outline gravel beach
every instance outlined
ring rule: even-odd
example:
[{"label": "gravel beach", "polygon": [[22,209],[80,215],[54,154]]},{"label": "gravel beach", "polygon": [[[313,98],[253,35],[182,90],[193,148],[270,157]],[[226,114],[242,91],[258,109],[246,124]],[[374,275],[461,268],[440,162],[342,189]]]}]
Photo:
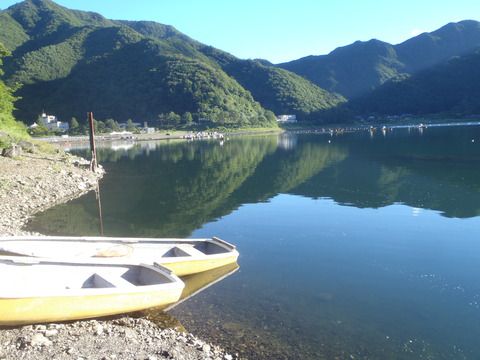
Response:
[{"label": "gravel beach", "polygon": [[[0,328],[0,359],[73,359],[77,360],[84,359],[214,359],[230,360],[238,358],[228,354],[219,347],[204,342],[193,335],[172,329],[162,329],[149,320],[126,316],[111,320],[91,320],[60,324],[47,324],[9,328]],[[33,151],[11,158],[0,156],[0,235],[23,235],[28,234],[23,228],[27,221],[36,213],[58,204],[66,202],[96,188],[98,183],[104,173],[102,169],[94,173],[88,170],[88,164],[85,160],[59,151],[49,155]]]}]

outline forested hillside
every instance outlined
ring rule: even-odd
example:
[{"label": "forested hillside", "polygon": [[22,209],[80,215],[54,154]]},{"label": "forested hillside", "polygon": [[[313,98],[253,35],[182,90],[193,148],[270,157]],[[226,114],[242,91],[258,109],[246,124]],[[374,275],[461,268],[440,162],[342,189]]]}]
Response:
[{"label": "forested hillside", "polygon": [[480,114],[480,50],[466,56],[455,58],[446,63],[418,73],[410,77],[388,82],[364,97],[352,101],[349,106],[355,113],[370,114],[386,114],[390,115],[411,114],[419,115],[426,114],[452,114],[459,115]]},{"label": "forested hillside", "polygon": [[[251,72],[244,79],[241,72],[228,72],[212,57],[202,51],[208,47],[181,33],[172,27],[152,22],[111,21],[98,14],[66,9],[49,0],[27,0],[0,12],[0,41],[4,42],[13,55],[6,63],[6,79],[9,84],[20,84],[17,117],[31,124],[43,110],[53,113],[66,121],[73,117],[84,119],[86,111],[92,110],[99,119],[113,118],[118,121],[132,120],[155,122],[166,114],[176,114],[168,118],[178,123],[192,120],[207,120],[216,126],[275,126],[276,122],[272,111],[301,115],[332,106],[342,101],[341,97],[330,94],[296,75],[286,71],[262,65],[252,71],[270,81],[260,84],[248,80]],[[239,63],[244,62],[224,53]]]},{"label": "forested hillside", "polygon": [[13,90],[4,83],[1,79],[3,73],[2,69],[3,61],[2,59],[9,54],[1,42],[0,45],[0,148],[7,144],[3,144],[6,140],[5,135],[17,137],[22,137],[26,135],[25,128],[20,124],[16,122],[13,116],[14,104],[15,98],[13,95]]},{"label": "forested hillside", "polygon": [[480,47],[480,23],[472,20],[448,24],[433,32],[421,34],[397,45],[393,45],[375,39],[365,42],[358,41],[350,45],[338,48],[327,55],[315,56],[310,56],[278,65],[283,68],[294,72],[302,76],[328,91],[338,92],[349,99],[364,95],[391,79],[413,74],[446,61],[453,57],[466,55]]},{"label": "forested hillside", "polygon": [[[95,13],[67,9],[49,0],[26,0],[0,12],[0,41],[12,55],[4,59],[4,82],[11,88],[18,88],[15,116],[27,124],[33,122],[43,110],[67,121],[74,117],[83,122],[86,111],[93,111],[98,120],[114,119],[121,122],[131,119],[141,123],[146,121],[153,125],[181,126],[198,122],[208,126],[251,127],[276,126],[275,114],[296,114],[299,120],[320,123],[352,120],[353,116],[373,113],[381,115],[403,114],[458,113],[468,115],[479,111],[476,83],[480,83],[473,53],[480,48],[480,22],[466,21],[448,24],[434,32],[422,34],[395,46],[375,39],[338,48],[327,55],[311,56],[276,66],[265,60],[245,60],[194,40],[171,26],[148,21],[109,20]],[[12,99],[11,91],[4,99]]]},{"label": "forested hillside", "polygon": [[146,36],[161,40],[166,39],[184,54],[194,56],[210,63],[215,66],[220,66],[223,71],[233,78],[252,94],[255,100],[267,109],[279,114],[295,114],[302,119],[312,113],[332,108],[344,102],[344,98],[340,95],[328,92],[305,79],[293,73],[277,67],[265,60],[247,60],[239,59],[232,55],[218,49],[200,43],[179,32],[172,27],[153,22],[139,21],[123,21],[120,23],[125,24]]}]

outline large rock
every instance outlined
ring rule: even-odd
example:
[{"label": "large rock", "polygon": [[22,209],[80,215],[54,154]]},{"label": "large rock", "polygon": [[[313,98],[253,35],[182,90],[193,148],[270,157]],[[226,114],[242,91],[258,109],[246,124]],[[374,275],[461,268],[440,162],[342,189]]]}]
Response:
[{"label": "large rock", "polygon": [[22,155],[22,148],[14,144],[11,145],[11,146],[4,149],[3,148],[2,155],[2,156],[11,158],[15,158],[18,157]]},{"label": "large rock", "polygon": [[35,145],[33,143],[23,140],[22,140],[18,142],[18,146],[24,151],[28,152],[29,153],[34,153],[35,149]]}]

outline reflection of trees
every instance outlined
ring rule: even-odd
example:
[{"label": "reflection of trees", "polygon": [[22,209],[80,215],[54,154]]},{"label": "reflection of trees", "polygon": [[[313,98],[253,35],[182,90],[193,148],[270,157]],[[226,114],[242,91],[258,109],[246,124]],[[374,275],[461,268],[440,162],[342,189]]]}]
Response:
[{"label": "reflection of trees", "polygon": [[[300,136],[294,148],[277,147],[276,137],[246,138],[230,140],[222,147],[216,142],[164,143],[143,149],[136,145],[120,156],[103,149],[101,155],[108,174],[101,185],[105,230],[108,235],[186,236],[202,225],[228,213],[244,203],[264,201],[279,193],[291,193],[311,197],[329,197],[339,203],[359,207],[377,208],[395,203],[403,203],[414,207],[438,210],[451,217],[470,217],[480,215],[480,189],[479,148],[469,146],[474,135],[467,132],[469,139],[464,139],[462,133],[450,144],[445,142],[445,136],[427,136],[428,132],[422,136],[399,136],[395,134],[368,139],[368,135],[358,134],[335,138],[330,145],[323,136]],[[89,194],[66,205],[61,205],[38,216],[33,222],[36,229],[47,233],[98,234],[97,208],[94,194]]]},{"label": "reflection of trees", "polygon": [[[232,210],[221,205],[254,172],[256,167],[267,154],[273,152],[277,146],[275,137],[236,139],[228,142],[222,147],[217,142],[177,143],[159,147],[147,156],[137,156],[133,162],[129,156],[117,158],[115,164],[106,163],[107,175],[101,185],[104,220],[106,234],[115,235],[174,236],[186,236],[203,224]],[[97,212],[94,195],[74,200],[71,204],[57,207],[46,212],[35,219],[32,225],[46,232],[55,232],[57,228],[63,233],[95,233]]]},{"label": "reflection of trees", "polygon": [[273,188],[277,193],[286,192],[294,188],[309,179],[316,174],[328,167],[344,160],[347,156],[347,151],[345,147],[332,146],[314,143],[307,143],[300,146],[298,151],[287,157],[283,157],[273,164],[277,169],[276,174],[269,174],[274,175],[273,179]]},{"label": "reflection of trees", "polygon": [[[479,150],[468,146],[473,135],[467,131],[450,130],[447,134],[439,131],[424,137],[399,135],[388,138],[376,138],[370,142],[359,136],[339,140],[348,146],[351,156],[334,168],[328,169],[295,189],[296,194],[313,197],[329,197],[341,204],[346,204],[358,207],[369,207],[376,208],[397,203],[402,203],[415,207],[438,210],[450,217],[470,217],[480,215],[480,173],[477,166],[480,156]],[[448,142],[451,137],[455,141]]]},{"label": "reflection of trees", "polygon": [[342,161],[347,157],[347,151],[345,146],[339,146],[329,145],[313,142],[306,142],[297,144],[296,151],[284,151],[279,149],[273,154],[266,157],[258,167],[254,175],[245,182],[234,195],[233,201],[242,202],[256,202],[262,200],[266,200],[279,193],[283,193],[288,192],[330,166]]}]

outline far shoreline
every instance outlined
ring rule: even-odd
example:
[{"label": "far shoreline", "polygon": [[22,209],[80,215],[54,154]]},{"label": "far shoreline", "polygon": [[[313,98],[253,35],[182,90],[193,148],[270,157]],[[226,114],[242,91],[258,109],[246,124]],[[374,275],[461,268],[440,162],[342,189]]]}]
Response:
[{"label": "far shoreline", "polygon": [[[225,137],[254,136],[268,135],[286,133],[309,133],[352,132],[356,132],[382,128],[397,129],[417,127],[421,126],[430,127],[473,126],[480,126],[480,118],[468,121],[457,119],[446,118],[442,119],[436,118],[416,118],[405,121],[396,121],[394,122],[383,119],[373,123],[357,122],[338,124],[333,123],[327,124],[303,124],[299,123],[291,124],[285,124],[278,128],[238,129],[230,131],[222,131],[218,129],[188,131],[182,130],[163,130],[148,134],[146,133],[132,134],[131,138],[125,138],[117,135],[103,134],[95,135],[95,141],[98,143],[103,143],[123,141],[144,142],[149,141],[177,140],[190,141],[187,137],[189,134],[202,133],[216,133],[221,134]],[[64,136],[37,137],[33,139],[62,146],[69,144],[84,144],[89,142],[89,135],[69,136]],[[205,140],[212,139],[213,137],[206,136],[197,140]]]},{"label": "far shoreline", "polygon": [[[214,133],[214,132],[222,134],[226,137],[229,136],[252,136],[283,133],[286,129],[278,128],[260,128],[258,129],[241,129],[233,131],[223,131],[215,130],[181,131],[176,130],[168,131],[164,130],[149,134],[145,133],[136,134],[132,134],[131,138],[125,138],[117,135],[103,134],[95,135],[95,142],[130,141],[138,142],[147,141],[174,140],[183,140],[188,141],[187,135],[195,133]],[[71,144],[81,144],[89,142],[89,135],[72,136],[64,136],[35,137],[34,140],[47,142],[53,144],[63,145],[68,143]],[[202,139],[208,139],[207,137]]]}]

